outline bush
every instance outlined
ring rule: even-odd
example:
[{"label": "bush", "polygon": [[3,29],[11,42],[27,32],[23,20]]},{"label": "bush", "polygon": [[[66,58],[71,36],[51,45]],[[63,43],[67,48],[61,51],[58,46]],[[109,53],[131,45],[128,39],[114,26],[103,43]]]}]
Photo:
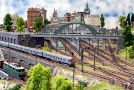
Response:
[{"label": "bush", "polygon": [[128,50],[129,58],[132,59],[134,58],[134,45],[129,47],[128,46]]}]

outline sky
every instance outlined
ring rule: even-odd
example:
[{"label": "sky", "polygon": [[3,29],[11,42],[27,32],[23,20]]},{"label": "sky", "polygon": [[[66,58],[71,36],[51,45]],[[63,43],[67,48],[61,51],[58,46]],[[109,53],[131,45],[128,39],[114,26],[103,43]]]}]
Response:
[{"label": "sky", "polygon": [[35,7],[40,8],[44,7],[47,11],[47,18],[49,21],[51,16],[52,16],[54,9],[55,8],[59,17],[63,17],[65,13],[70,12],[68,13],[73,13],[74,11],[79,12],[83,12],[86,5],[87,1],[90,9],[90,14],[93,15],[103,14],[105,18],[105,28],[109,29],[114,28],[117,26],[119,27],[119,21],[118,21],[120,16],[122,15],[127,16],[129,12],[130,14],[133,13],[134,13],[134,0],[0,0],[0,24],[4,23],[3,22],[3,17],[8,13],[12,14],[17,13],[19,16],[24,18],[24,20],[27,20],[27,14],[28,8],[32,8],[30,7],[37,8]]}]

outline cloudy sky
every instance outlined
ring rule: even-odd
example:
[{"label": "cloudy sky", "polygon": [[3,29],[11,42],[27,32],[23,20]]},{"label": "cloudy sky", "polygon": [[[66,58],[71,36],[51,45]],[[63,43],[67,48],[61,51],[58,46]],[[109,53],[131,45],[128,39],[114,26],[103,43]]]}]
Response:
[{"label": "cloudy sky", "polygon": [[15,13],[19,13],[17,14],[22,17],[26,20],[27,20],[27,12],[28,8],[32,7],[36,8],[37,7],[39,8],[44,7],[47,11],[47,17],[50,21],[50,17],[51,17],[55,7],[56,11],[57,10],[59,18],[60,17],[62,17],[66,12],[70,12],[71,13],[75,11],[77,12],[79,11],[83,11],[87,2],[88,1],[88,3],[91,13],[91,15],[102,14],[104,14],[105,18],[105,27],[108,28],[116,28],[114,27],[119,26],[119,24],[118,20],[120,15],[125,15],[126,17],[128,13],[134,13],[134,0],[5,0],[0,0],[0,23],[3,23],[3,16],[4,18],[5,14],[10,13],[11,15]]}]

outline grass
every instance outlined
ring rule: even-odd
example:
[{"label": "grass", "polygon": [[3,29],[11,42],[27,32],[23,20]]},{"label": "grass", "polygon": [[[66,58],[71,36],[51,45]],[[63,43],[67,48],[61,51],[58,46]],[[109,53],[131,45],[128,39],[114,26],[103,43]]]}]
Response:
[{"label": "grass", "polygon": [[66,51],[64,50],[59,50],[64,52]]},{"label": "grass", "polygon": [[12,80],[11,79],[10,84],[16,84],[16,82]]},{"label": "grass", "polygon": [[85,76],[84,78],[89,79],[90,77]]},{"label": "grass", "polygon": [[[124,28],[119,28],[119,30],[124,30]],[[134,28],[131,28],[131,31],[134,31]]]},{"label": "grass", "polygon": [[[118,53],[120,57],[126,58],[126,49],[123,49],[118,52]],[[132,60],[130,61],[134,61],[134,59],[130,59],[129,57],[128,50],[127,53],[127,59]]]},{"label": "grass", "polygon": [[[88,70],[90,70],[90,68],[86,66],[84,66],[83,65],[83,69]],[[80,65],[76,65],[76,67],[81,68],[82,68],[82,66]]]},{"label": "grass", "polygon": [[57,66],[56,66],[56,68],[62,68]]},{"label": "grass", "polygon": [[99,84],[94,87],[92,87],[89,89],[87,90],[125,90],[123,89],[120,87],[119,87],[112,85],[109,84],[104,82],[100,82],[100,84]]},{"label": "grass", "polygon": [[112,68],[108,66],[98,65],[100,67],[108,69],[112,69]]},{"label": "grass", "polygon": [[131,31],[134,31],[134,28],[131,28]]},{"label": "grass", "polygon": [[99,46],[99,49],[103,49],[103,47]]},{"label": "grass", "polygon": [[84,52],[83,54],[87,56],[89,55],[88,52]]},{"label": "grass", "polygon": [[5,84],[5,82],[0,82],[0,84]]}]

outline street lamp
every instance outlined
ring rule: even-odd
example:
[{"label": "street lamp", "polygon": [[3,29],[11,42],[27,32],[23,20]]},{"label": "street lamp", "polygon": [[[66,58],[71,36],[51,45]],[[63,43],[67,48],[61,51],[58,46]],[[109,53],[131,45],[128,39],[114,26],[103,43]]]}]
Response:
[{"label": "street lamp", "polygon": [[36,54],[36,66],[37,64],[37,57],[38,51]]},{"label": "street lamp", "polygon": [[126,48],[126,61],[127,59],[127,46]]},{"label": "street lamp", "polygon": [[13,28],[13,34],[14,32],[14,26]]},{"label": "street lamp", "polygon": [[94,46],[94,72],[95,70],[95,64],[96,52],[96,46]]},{"label": "street lamp", "polygon": [[[74,87],[74,82],[75,70],[75,62],[74,60],[73,72],[73,85]],[[74,53],[72,52],[71,51],[72,57],[73,58],[74,57]]]},{"label": "street lamp", "polygon": [[[9,50],[9,54],[8,61],[10,61],[10,48]],[[8,49],[9,47],[9,40],[8,42]]]},{"label": "street lamp", "polygon": [[81,46],[80,42],[80,38],[79,41],[79,57],[80,55],[80,49]]}]

